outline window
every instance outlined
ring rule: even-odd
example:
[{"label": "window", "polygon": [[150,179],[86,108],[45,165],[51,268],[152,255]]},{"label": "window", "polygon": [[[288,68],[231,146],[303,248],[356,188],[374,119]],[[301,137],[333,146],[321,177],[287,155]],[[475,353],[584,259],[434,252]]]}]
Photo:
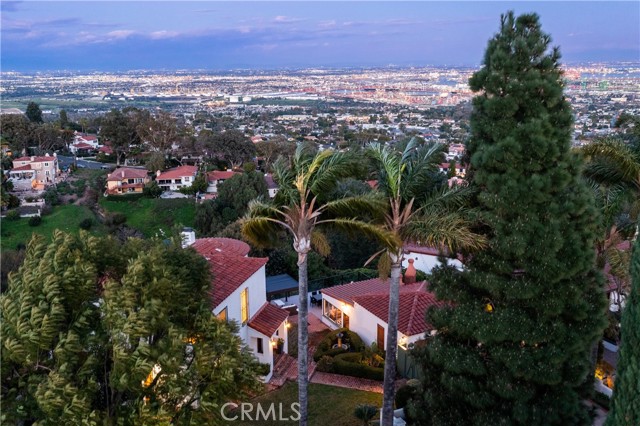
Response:
[{"label": "window", "polygon": [[227,307],[225,307],[222,311],[221,310],[217,316],[218,319],[222,321],[228,321],[227,312]]},{"label": "window", "polygon": [[257,353],[262,354],[264,353],[263,346],[263,339],[261,338],[257,338]]},{"label": "window", "polygon": [[248,292],[248,288],[245,288],[241,293],[241,321],[243,324],[247,322],[249,318],[249,307]]},{"label": "window", "polygon": [[323,314],[324,316],[339,326],[343,325],[342,324],[342,311],[333,305],[324,298]]},{"label": "window", "polygon": [[49,163],[45,162],[44,165],[45,167],[49,167]]}]

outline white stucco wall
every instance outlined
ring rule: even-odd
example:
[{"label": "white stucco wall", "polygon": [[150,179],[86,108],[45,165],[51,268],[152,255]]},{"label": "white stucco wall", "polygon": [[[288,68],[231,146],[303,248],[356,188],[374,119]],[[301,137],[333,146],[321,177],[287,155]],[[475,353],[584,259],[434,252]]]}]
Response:
[{"label": "white stucco wall", "polygon": [[227,317],[229,321],[234,320],[240,325],[239,333],[240,337],[246,342],[248,342],[247,325],[241,323],[241,292],[248,287],[249,303],[249,319],[255,314],[266,301],[266,289],[265,266],[263,266],[257,271],[239,287],[213,309],[214,315],[218,315],[226,306],[227,310]]},{"label": "white stucco wall", "polygon": [[[408,262],[409,259],[414,259],[414,267],[419,270],[425,273],[430,273],[432,269],[440,264],[437,256],[424,254],[420,253],[410,252],[406,252],[402,264],[404,268],[408,267],[409,263]],[[454,266],[458,269],[462,270],[463,264],[457,259],[447,259],[447,264]]]}]

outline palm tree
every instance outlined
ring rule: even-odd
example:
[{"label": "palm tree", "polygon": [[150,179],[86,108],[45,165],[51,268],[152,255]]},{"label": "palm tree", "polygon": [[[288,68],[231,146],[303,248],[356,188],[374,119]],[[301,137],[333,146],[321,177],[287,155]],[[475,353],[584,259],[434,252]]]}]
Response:
[{"label": "palm tree", "polygon": [[298,333],[298,376],[300,412],[300,425],[307,425],[308,351],[308,297],[307,256],[312,248],[324,255],[328,254],[329,244],[318,228],[324,225],[331,225],[352,231],[357,230],[382,241],[385,246],[396,246],[392,236],[375,226],[355,219],[361,212],[374,213],[384,211],[384,200],[375,194],[342,198],[334,201],[326,201],[323,197],[335,187],[339,179],[349,176],[353,169],[353,159],[347,154],[330,151],[314,152],[310,145],[302,144],[296,149],[290,165],[281,160],[274,165],[274,177],[280,188],[273,204],[265,203],[258,199],[251,202],[247,213],[241,222],[243,235],[257,246],[268,246],[274,243],[280,229],[285,229],[293,238],[293,247],[298,256],[299,280]]},{"label": "palm tree", "polygon": [[580,150],[587,160],[585,171],[585,176],[593,182],[592,186],[597,189],[596,185],[604,186],[608,193],[613,194],[620,200],[621,195],[626,195],[629,202],[629,212],[633,220],[637,220],[640,213],[640,142],[636,142],[636,146],[626,144],[616,139],[609,138],[599,140],[583,147]]},{"label": "palm tree", "polygon": [[391,425],[393,420],[393,409],[397,346],[399,291],[404,241],[416,241],[454,253],[460,249],[478,249],[484,245],[485,239],[471,231],[464,205],[470,192],[469,188],[456,188],[443,190],[425,198],[429,188],[424,187],[430,179],[430,174],[436,171],[442,157],[442,148],[435,145],[418,146],[418,140],[413,137],[402,153],[377,144],[369,145],[368,152],[379,167],[378,178],[378,188],[388,196],[388,208],[382,228],[395,236],[399,245],[377,252],[383,256],[379,262],[379,267],[383,275],[390,274],[389,314],[387,324],[386,356],[385,357],[383,409],[381,419],[381,425]]}]

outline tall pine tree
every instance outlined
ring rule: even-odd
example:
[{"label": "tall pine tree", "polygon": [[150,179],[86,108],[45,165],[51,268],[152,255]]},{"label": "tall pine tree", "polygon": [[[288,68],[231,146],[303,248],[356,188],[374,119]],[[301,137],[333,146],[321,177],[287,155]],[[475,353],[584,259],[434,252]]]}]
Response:
[{"label": "tall pine tree", "polygon": [[570,151],[572,114],[564,95],[558,48],[549,49],[550,37],[542,32],[537,14],[527,14],[517,18],[510,12],[502,16],[500,31],[489,41],[482,67],[470,80],[472,91],[480,93],[473,99],[472,134],[468,146],[476,185],[479,191],[477,202],[489,241],[487,250],[467,258],[465,272],[443,267],[433,275],[433,289],[439,298],[450,303],[446,307],[429,311],[428,320],[438,331],[418,355],[425,375],[423,399],[416,405],[426,425],[581,425],[589,423],[588,413],[582,402],[583,393],[589,386],[590,357],[592,345],[602,333],[606,306],[601,276],[594,268],[595,211],[590,193],[580,179],[580,162]]},{"label": "tall pine tree", "polygon": [[633,251],[631,265],[632,282],[629,296],[622,314],[621,335],[621,344],[612,404],[612,409],[607,419],[606,426],[631,426],[640,425],[640,239],[637,239]]}]

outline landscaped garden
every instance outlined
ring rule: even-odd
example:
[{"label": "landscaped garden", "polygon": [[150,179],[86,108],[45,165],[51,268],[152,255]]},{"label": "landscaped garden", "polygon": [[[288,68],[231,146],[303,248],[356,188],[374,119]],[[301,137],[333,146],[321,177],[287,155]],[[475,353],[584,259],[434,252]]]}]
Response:
[{"label": "landscaped garden", "polygon": [[[382,394],[311,383],[308,388],[309,413],[308,426],[351,426],[362,425],[362,421],[357,419],[353,414],[356,406],[360,404],[369,404],[380,407],[382,402]],[[228,416],[238,415],[238,420],[231,423],[240,426],[246,426],[259,424],[265,426],[287,424],[297,424],[297,421],[282,422],[278,420],[280,403],[282,406],[282,418],[294,419],[296,414],[291,408],[291,404],[298,401],[298,389],[297,384],[290,382],[279,389],[268,393],[246,402],[251,402],[253,409],[251,413],[253,421],[246,417],[243,421],[240,417],[240,410],[228,414]],[[258,402],[261,406],[263,411],[269,410],[270,404],[275,404],[275,421],[272,416],[266,421],[262,416],[258,422],[255,418]]]},{"label": "landscaped garden", "polygon": [[356,332],[343,328],[331,332],[324,337],[314,354],[314,359],[317,363],[317,370],[320,371],[351,376],[380,381],[384,380],[384,352],[378,349],[374,342],[369,348],[363,342]]}]

